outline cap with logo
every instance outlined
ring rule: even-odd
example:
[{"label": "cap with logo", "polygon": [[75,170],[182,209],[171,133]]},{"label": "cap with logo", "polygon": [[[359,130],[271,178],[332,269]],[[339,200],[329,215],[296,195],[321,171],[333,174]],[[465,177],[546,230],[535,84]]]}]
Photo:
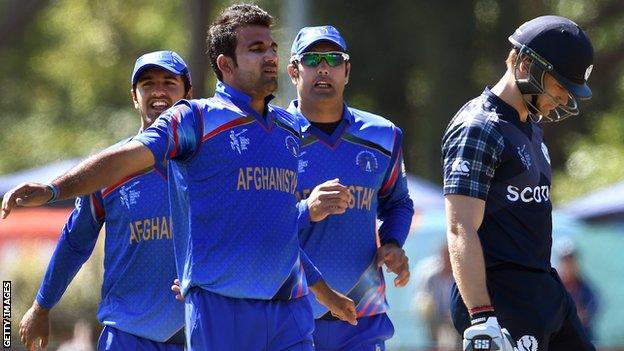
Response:
[{"label": "cap with logo", "polygon": [[593,67],[593,59],[594,51],[590,40],[586,33],[574,22],[564,17],[550,15],[539,17],[524,23],[507,39],[517,48],[525,51],[532,59],[539,60],[554,77],[561,84],[574,96],[581,99],[591,98],[592,94],[591,90],[587,84],[587,80]]},{"label": "cap with logo", "polygon": [[174,74],[187,77],[190,84],[191,82],[191,78],[189,70],[186,64],[179,54],[173,51],[157,51],[145,54],[139,57],[136,61],[131,79],[132,87],[136,84],[141,73],[147,69],[156,67],[164,69]]},{"label": "cap with logo", "polygon": [[345,41],[336,28],[330,25],[326,25],[324,26],[304,27],[299,31],[294,40],[291,49],[291,54],[300,55],[306,51],[312,45],[322,41],[328,41],[336,44],[344,53],[348,49]]}]

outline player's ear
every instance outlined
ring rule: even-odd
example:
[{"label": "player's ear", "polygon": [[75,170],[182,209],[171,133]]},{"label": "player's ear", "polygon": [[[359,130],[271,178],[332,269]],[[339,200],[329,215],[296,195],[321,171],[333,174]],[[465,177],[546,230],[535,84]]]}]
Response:
[{"label": "player's ear", "polygon": [[185,99],[192,99],[193,93],[193,87],[191,86],[185,96]]},{"label": "player's ear", "polygon": [[289,63],[291,64],[287,65],[287,72],[290,78],[291,78],[291,82],[295,85],[297,84],[299,77],[299,71],[296,63]]},{"label": "player's ear", "polygon": [[130,92],[131,92],[131,96],[133,103],[135,109],[139,110],[140,107],[139,102],[138,102],[135,88],[133,87]]},{"label": "player's ear", "polygon": [[229,57],[223,54],[220,54],[217,58],[216,62],[219,69],[222,73],[223,75],[228,74],[232,74],[233,70],[235,66],[234,61]]},{"label": "player's ear", "polygon": [[526,74],[528,74],[530,69],[531,61],[528,57],[523,57],[521,60],[519,67],[521,73]]},{"label": "player's ear", "polygon": [[348,84],[349,80],[351,67],[351,64],[348,60],[345,65],[345,77],[346,77],[345,81],[345,85]]}]

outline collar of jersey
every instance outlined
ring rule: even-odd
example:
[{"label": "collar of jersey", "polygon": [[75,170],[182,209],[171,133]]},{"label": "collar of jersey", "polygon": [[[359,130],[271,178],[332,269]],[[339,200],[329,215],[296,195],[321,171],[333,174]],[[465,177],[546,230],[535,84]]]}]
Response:
[{"label": "collar of jersey", "polygon": [[302,133],[303,132],[308,132],[330,146],[335,146],[338,141],[342,137],[348,126],[354,122],[354,117],[347,105],[343,102],[343,113],[341,122],[331,135],[329,135],[312,125],[301,112],[299,107],[298,100],[293,100],[290,104],[288,111],[296,116],[300,123]]},{"label": "collar of jersey", "polygon": [[[308,128],[313,127],[311,124],[300,111],[299,104],[298,100],[292,100],[288,108],[288,111],[300,119],[300,124],[302,132],[307,132]],[[347,105],[343,102],[343,112],[342,119],[345,120],[351,124],[354,122],[354,117]]]},{"label": "collar of jersey", "polygon": [[512,123],[524,129],[532,123],[525,123],[520,120],[519,114],[517,110],[513,107],[504,101],[498,96],[491,91],[491,87],[487,86],[484,90],[482,94],[485,98],[484,105],[484,109],[492,111],[494,110],[498,113],[499,118]]},{"label": "collar of jersey", "polygon": [[270,130],[270,122],[272,114],[272,109],[269,103],[275,96],[271,94],[265,97],[266,114],[266,118],[257,113],[250,105],[251,97],[241,91],[236,89],[221,81],[217,81],[215,89],[215,96],[219,98],[230,102],[239,108],[245,113],[253,117],[266,128]]}]

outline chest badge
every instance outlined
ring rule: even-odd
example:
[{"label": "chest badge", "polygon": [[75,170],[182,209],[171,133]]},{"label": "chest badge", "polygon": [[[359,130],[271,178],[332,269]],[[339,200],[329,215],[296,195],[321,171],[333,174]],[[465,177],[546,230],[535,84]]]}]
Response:
[{"label": "chest badge", "polygon": [[242,135],[248,130],[244,128],[241,132],[235,133],[232,129],[230,132],[230,136],[229,134],[231,148],[236,151],[240,154],[242,154],[242,151],[247,150],[247,148],[250,143],[250,139]]},{"label": "chest badge", "polygon": [[517,152],[519,156],[521,161],[527,170],[530,168],[531,164],[531,159],[530,155],[526,150],[526,144],[521,146],[517,147]]},{"label": "chest badge", "polygon": [[132,189],[139,184],[139,181],[135,181],[130,185],[124,185],[120,188],[119,192],[120,196],[120,200],[123,206],[124,206],[129,210],[132,205],[135,205],[137,200],[140,196],[140,191]]},{"label": "chest badge", "polygon": [[293,153],[293,156],[298,157],[299,155],[299,144],[297,140],[292,135],[288,135],[285,139],[285,143],[287,150],[289,150],[292,155]]},{"label": "chest badge", "polygon": [[376,156],[370,151],[365,150],[359,152],[356,157],[356,165],[360,167],[363,171],[370,172],[377,170],[378,166],[378,162]]}]

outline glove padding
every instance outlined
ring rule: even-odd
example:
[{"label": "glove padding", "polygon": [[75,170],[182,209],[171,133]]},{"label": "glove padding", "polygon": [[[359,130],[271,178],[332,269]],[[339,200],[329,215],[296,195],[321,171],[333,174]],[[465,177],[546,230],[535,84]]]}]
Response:
[{"label": "glove padding", "polygon": [[488,317],[483,323],[475,324],[466,329],[463,334],[463,350],[466,351],[518,351],[516,344],[507,330],[499,325],[496,317]]}]

